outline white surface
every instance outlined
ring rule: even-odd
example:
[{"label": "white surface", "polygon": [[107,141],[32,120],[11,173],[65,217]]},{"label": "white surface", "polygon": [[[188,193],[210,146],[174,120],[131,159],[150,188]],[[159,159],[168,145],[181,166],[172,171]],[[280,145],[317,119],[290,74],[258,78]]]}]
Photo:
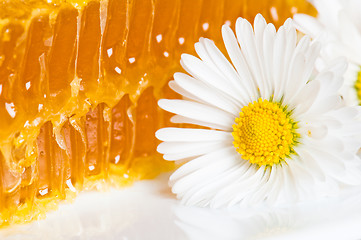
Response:
[{"label": "white surface", "polygon": [[138,182],[132,187],[121,190],[113,190],[109,192],[93,192],[80,194],[74,203],[61,205],[57,211],[49,213],[46,219],[29,224],[0,231],[0,239],[8,240],[23,239],[119,239],[123,240],[144,239],[148,240],[195,239],[220,239],[224,240],[237,239],[318,239],[338,239],[346,240],[361,239],[361,188],[337,198],[326,199],[322,201],[279,208],[237,208],[218,210],[196,208],[181,206],[171,193],[167,185],[168,174],[164,174],[156,180]]}]

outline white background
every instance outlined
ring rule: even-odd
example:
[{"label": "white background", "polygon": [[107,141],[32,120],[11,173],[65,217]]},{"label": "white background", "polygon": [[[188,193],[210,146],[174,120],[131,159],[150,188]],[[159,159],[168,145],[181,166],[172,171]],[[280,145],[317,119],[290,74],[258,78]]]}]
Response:
[{"label": "white background", "polygon": [[275,207],[244,208],[236,207],[219,210],[181,206],[171,192],[167,184],[168,173],[163,175],[154,180],[137,182],[131,187],[120,190],[112,190],[108,192],[90,192],[80,194],[72,204],[62,204],[57,211],[50,212],[45,220],[41,220],[30,224],[0,230],[0,240],[31,239],[114,239],[129,240],[138,239],[155,240],[220,239],[224,240],[239,239],[318,239],[329,239],[346,240],[361,239],[361,189],[356,189],[341,196],[320,201],[289,206]]}]

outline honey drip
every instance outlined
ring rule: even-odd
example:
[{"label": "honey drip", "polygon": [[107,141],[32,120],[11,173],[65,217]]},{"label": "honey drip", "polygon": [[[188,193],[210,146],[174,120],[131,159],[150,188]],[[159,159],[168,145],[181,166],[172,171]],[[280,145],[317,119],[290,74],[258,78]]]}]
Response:
[{"label": "honey drip", "polygon": [[169,121],[170,114],[159,111],[156,100],[162,97],[171,98],[178,97],[166,86],[175,71],[181,71],[179,64],[180,55],[185,52],[194,54],[193,45],[202,36],[211,38],[223,50],[220,32],[222,23],[233,27],[237,17],[242,16],[251,21],[259,11],[271,22],[278,26],[288,17],[297,12],[304,12],[315,14],[315,10],[305,1],[269,0],[256,1],[248,0],[107,0],[29,0],[5,0],[0,3],[0,227],[15,223],[21,223],[40,218],[46,210],[56,207],[58,202],[73,196],[85,189],[103,189],[109,186],[125,186],[136,180],[155,177],[158,173],[173,169],[173,164],[162,160],[156,152],[157,141],[153,135],[159,127],[173,125]]}]

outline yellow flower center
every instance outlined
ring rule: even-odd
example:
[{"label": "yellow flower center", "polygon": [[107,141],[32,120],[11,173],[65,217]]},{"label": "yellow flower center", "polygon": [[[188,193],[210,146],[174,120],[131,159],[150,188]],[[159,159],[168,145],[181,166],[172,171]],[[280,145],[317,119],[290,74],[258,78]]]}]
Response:
[{"label": "yellow flower center", "polygon": [[357,75],[357,80],[356,78],[355,86],[354,84],[357,94],[357,98],[359,102],[359,105],[361,105],[361,67],[360,70]]},{"label": "yellow flower center", "polygon": [[242,108],[238,118],[236,118],[232,134],[234,139],[233,143],[238,152],[242,155],[242,158],[254,164],[270,166],[274,164],[279,164],[292,154],[295,153],[293,148],[298,142],[299,134],[296,132],[297,128],[297,124],[291,118],[291,112],[287,111],[286,107],[282,107],[280,103],[267,101],[260,98],[258,101],[255,101]]}]

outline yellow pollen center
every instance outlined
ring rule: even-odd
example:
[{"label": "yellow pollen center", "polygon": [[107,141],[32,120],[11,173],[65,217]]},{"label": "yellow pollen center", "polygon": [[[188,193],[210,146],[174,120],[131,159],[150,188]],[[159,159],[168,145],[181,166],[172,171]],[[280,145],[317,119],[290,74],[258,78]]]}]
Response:
[{"label": "yellow pollen center", "polygon": [[296,131],[298,125],[290,118],[291,114],[285,107],[281,107],[281,104],[261,99],[255,101],[242,108],[238,118],[236,118],[232,134],[234,139],[233,143],[238,152],[243,156],[241,157],[253,164],[271,166],[274,164],[279,164],[292,154],[294,153],[293,147],[296,145],[299,135]]},{"label": "yellow pollen center", "polygon": [[360,71],[358,72],[356,81],[354,86],[356,90],[358,102],[360,106],[361,104],[361,68],[360,66]]}]

